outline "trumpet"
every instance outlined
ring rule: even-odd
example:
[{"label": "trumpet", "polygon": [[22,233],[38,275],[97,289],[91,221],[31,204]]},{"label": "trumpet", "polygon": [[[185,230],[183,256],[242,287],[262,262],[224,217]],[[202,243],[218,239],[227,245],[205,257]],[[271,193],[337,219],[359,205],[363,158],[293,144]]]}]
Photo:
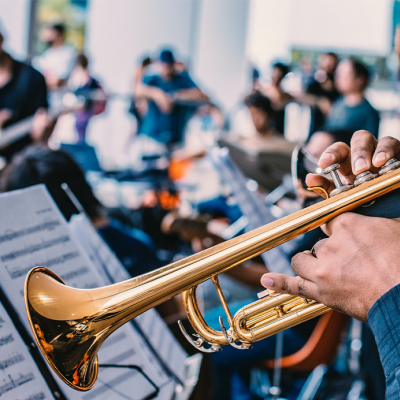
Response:
[{"label": "trumpet", "polygon": [[[92,289],[77,289],[69,287],[54,273],[46,268],[36,267],[27,274],[24,291],[26,309],[33,334],[42,353],[52,368],[65,383],[76,390],[85,391],[93,387],[98,375],[98,350],[107,337],[119,327],[138,315],[176,295],[182,293],[189,320],[197,334],[190,336],[180,324],[183,333],[192,345],[201,351],[208,352],[221,351],[223,344],[246,350],[250,349],[253,343],[327,312],[330,308],[316,301],[286,294],[270,292],[260,299],[244,307],[232,316],[218,281],[219,274],[272,248],[322,225],[338,215],[372,203],[376,198],[400,187],[400,163],[393,158],[381,168],[378,175],[368,171],[358,175],[354,185],[343,185],[336,171],[338,164],[329,167],[323,171],[331,176],[337,188],[325,200],[252,231],[184,259],[143,275],[105,287]],[[200,311],[196,297],[196,286],[208,279],[212,279],[227,316],[229,327],[225,327],[220,317],[221,331],[214,330],[206,323]]]}]

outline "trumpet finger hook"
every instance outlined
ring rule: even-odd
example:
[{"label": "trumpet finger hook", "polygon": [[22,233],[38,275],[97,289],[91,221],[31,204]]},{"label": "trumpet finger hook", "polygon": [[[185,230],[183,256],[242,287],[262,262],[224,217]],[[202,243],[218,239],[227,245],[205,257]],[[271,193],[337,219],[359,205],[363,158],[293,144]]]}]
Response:
[{"label": "trumpet finger hook", "polygon": [[[210,353],[217,352],[222,350],[221,346],[218,344],[212,344],[206,341],[203,337],[198,334],[194,334],[191,336],[187,333],[180,320],[179,319],[178,324],[183,334],[190,344],[194,347],[202,352],[206,353]],[[207,348],[202,345],[207,344],[211,346]],[[192,336],[197,337],[197,340],[193,340]]]},{"label": "trumpet finger hook", "polygon": [[231,336],[229,336],[227,331],[224,325],[222,317],[220,315],[219,320],[221,330],[224,336],[228,342],[231,346],[237,349],[243,350],[247,350],[252,348],[252,344],[250,343],[243,342],[239,345]]}]

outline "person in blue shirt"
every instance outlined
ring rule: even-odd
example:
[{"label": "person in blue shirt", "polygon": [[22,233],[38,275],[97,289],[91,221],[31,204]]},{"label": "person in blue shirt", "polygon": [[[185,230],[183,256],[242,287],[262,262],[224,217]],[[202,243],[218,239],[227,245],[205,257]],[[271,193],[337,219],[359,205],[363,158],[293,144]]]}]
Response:
[{"label": "person in blue shirt", "polygon": [[186,71],[179,72],[173,53],[169,50],[163,50],[160,55],[159,60],[160,73],[158,75],[144,76],[142,83],[136,86],[134,96],[148,99],[148,112],[141,124],[139,133],[143,133],[160,142],[168,145],[181,142],[183,139],[184,129],[191,112],[194,111],[196,103],[207,101],[208,97],[197,87]]},{"label": "person in blue shirt", "polygon": [[333,103],[332,107],[327,116],[322,130],[346,130],[354,132],[358,130],[366,130],[373,134],[376,138],[378,137],[379,121],[379,114],[365,98],[365,92],[370,80],[370,75],[366,66],[361,62],[352,58],[348,58],[340,62],[335,75],[335,84],[342,96]]},{"label": "person in blue shirt", "polygon": [[[262,277],[261,282],[265,287],[281,293],[286,293],[316,300],[362,321],[368,321],[375,338],[386,380],[386,400],[399,399],[400,395],[400,266],[399,262],[400,212],[399,189],[388,194],[373,205],[364,209],[364,215],[357,213],[345,213],[333,219],[321,228],[329,237],[320,241],[314,246],[313,251],[305,251],[297,254],[292,260],[292,267],[298,276],[291,277],[275,273],[268,273]],[[378,142],[372,134],[366,131],[358,131],[353,135],[350,148],[343,143],[332,144],[322,155],[318,165],[323,168],[335,163],[341,164],[340,172],[347,182],[353,182],[357,174],[370,169],[376,170],[392,158],[400,159],[400,141],[387,136]],[[329,192],[335,185],[323,176],[308,174],[307,179],[308,186],[322,186]]]}]

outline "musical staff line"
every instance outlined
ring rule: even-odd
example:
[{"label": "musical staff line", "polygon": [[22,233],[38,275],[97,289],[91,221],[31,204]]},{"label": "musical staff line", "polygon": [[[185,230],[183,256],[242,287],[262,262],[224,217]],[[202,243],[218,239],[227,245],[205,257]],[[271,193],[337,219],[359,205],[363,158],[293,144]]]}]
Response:
[{"label": "musical staff line", "polygon": [[9,335],[2,337],[0,337],[0,347],[9,343],[13,342],[14,340],[13,335],[12,337],[12,333],[9,334]]},{"label": "musical staff line", "polygon": [[38,265],[48,268],[54,267],[54,266],[62,264],[71,260],[72,259],[79,257],[79,252],[75,251],[74,252],[70,252],[62,255],[48,260],[47,261],[37,262],[33,265],[28,266],[24,268],[15,267],[13,268],[5,267],[9,275],[12,279],[16,279],[22,276],[26,276],[27,273],[33,268]]},{"label": "musical staff line", "polygon": [[58,244],[65,243],[70,241],[70,236],[63,236],[47,241],[43,241],[42,243],[31,245],[24,249],[14,251],[10,253],[4,255],[0,257],[0,260],[3,262],[11,261],[23,256],[37,252],[54,246]]},{"label": "musical staff line", "polygon": [[56,220],[50,220],[38,225],[37,225],[16,231],[12,231],[8,233],[8,232],[2,235],[0,235],[0,244],[7,241],[11,241],[18,238],[34,233],[47,230],[52,230],[56,227],[60,225],[60,222]]},{"label": "musical staff line", "polygon": [[63,275],[59,275],[61,276],[59,277],[65,281],[87,273],[90,272],[88,267],[83,267],[77,270],[71,271]]},{"label": "musical staff line", "polygon": [[21,374],[19,378],[13,379],[9,374],[8,377],[11,381],[0,386],[0,397],[5,393],[17,387],[22,385],[35,379],[33,373],[30,373],[25,375]]},{"label": "musical staff line", "polygon": [[0,362],[0,370],[4,370],[9,367],[25,360],[24,356],[21,354],[16,354],[15,356],[11,357]]},{"label": "musical staff line", "polygon": [[26,399],[24,400],[44,400],[46,397],[44,393],[43,392],[39,392],[41,393],[34,394],[30,396]]}]

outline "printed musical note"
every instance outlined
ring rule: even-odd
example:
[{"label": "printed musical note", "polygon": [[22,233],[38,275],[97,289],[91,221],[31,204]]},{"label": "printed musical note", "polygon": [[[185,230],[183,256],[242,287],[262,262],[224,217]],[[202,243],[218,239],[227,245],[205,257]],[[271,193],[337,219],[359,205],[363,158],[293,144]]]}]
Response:
[{"label": "printed musical note", "polygon": [[9,343],[10,343],[15,340],[14,339],[12,335],[12,333],[9,334],[9,335],[2,337],[0,337],[0,347],[8,344]]}]

